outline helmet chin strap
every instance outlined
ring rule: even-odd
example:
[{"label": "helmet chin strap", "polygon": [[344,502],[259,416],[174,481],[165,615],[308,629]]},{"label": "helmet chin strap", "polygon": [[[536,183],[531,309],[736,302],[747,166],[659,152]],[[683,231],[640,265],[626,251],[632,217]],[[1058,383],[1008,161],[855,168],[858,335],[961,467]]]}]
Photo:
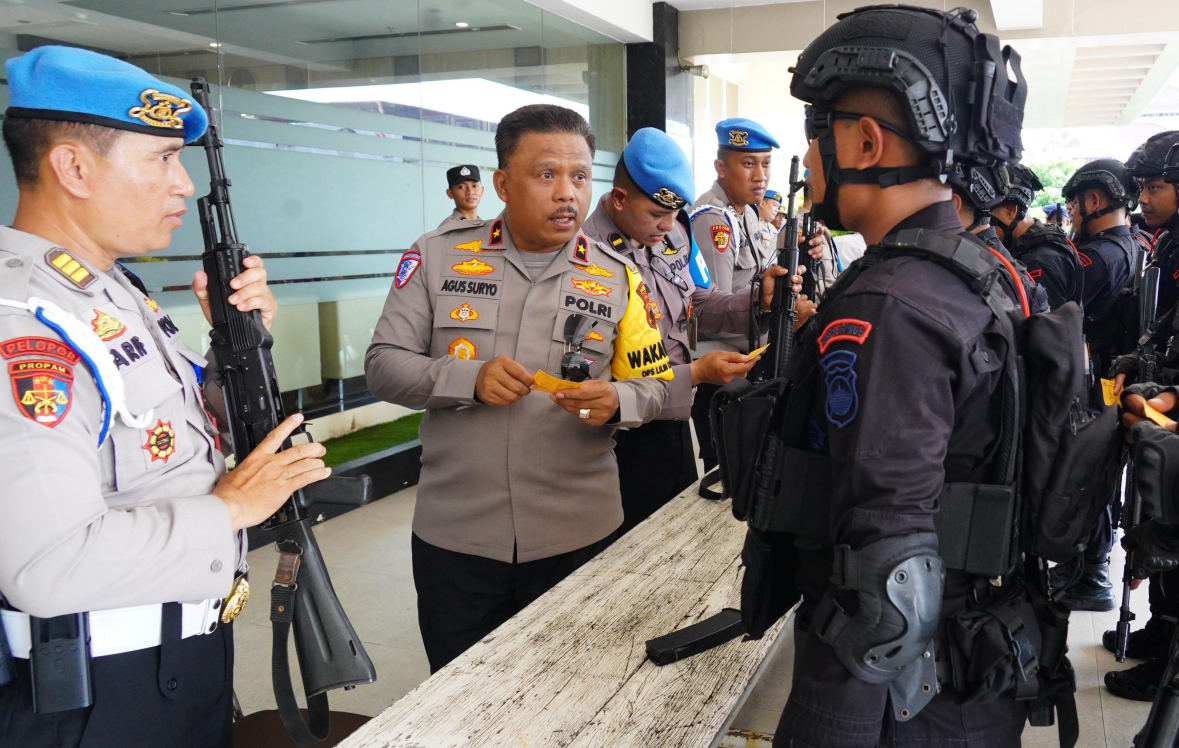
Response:
[{"label": "helmet chin strap", "polygon": [[1015,229],[1026,216],[1026,209],[1022,209],[1017,211],[1015,216],[1012,221],[1006,223],[999,219],[993,212],[989,213],[991,224],[1000,228],[1004,235],[1002,238],[1005,244],[1011,243],[1015,237]]},{"label": "helmet chin strap", "polygon": [[833,129],[818,137],[820,157],[826,186],[823,202],[812,204],[812,213],[831,230],[846,230],[838,213],[838,189],[841,184],[864,184],[875,185],[883,189],[924,179],[941,177],[941,171],[936,165],[893,167],[876,167],[868,169],[851,169],[839,167],[837,163],[834,133]]}]

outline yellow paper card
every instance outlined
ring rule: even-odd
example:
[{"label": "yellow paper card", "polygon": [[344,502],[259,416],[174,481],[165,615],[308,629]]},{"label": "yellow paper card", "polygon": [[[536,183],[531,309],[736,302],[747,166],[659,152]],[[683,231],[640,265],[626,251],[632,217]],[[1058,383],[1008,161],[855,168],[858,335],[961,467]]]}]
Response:
[{"label": "yellow paper card", "polygon": [[770,344],[768,343],[746,354],[747,358],[752,358],[759,355],[763,353],[768,349]]},{"label": "yellow paper card", "polygon": [[1105,405],[1110,406],[1115,405],[1120,403],[1120,397],[1114,394],[1116,384],[1113,380],[1102,378],[1100,381]]},{"label": "yellow paper card", "polygon": [[542,370],[538,370],[534,376],[535,385],[538,391],[553,393],[569,389],[576,389],[581,388],[581,383],[574,382],[557,378],[547,374]]},{"label": "yellow paper card", "polygon": [[1149,420],[1161,427],[1165,428],[1174,421],[1161,413],[1148,404],[1144,404],[1144,413]]}]

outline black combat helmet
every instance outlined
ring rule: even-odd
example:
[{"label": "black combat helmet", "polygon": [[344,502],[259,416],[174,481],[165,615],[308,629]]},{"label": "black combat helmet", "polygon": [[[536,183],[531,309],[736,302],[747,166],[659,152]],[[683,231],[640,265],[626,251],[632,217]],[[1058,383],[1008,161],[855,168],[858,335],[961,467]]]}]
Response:
[{"label": "black combat helmet", "polygon": [[1162,175],[1165,182],[1172,184],[1179,184],[1179,143],[1170,149],[1165,159]]},{"label": "black combat helmet", "polygon": [[1007,165],[1009,180],[1005,194],[1002,200],[1003,203],[1015,203],[1019,208],[1020,217],[1021,219],[1033,202],[1036,193],[1045,188],[1034,171],[1025,165],[1017,163],[1011,163]]},{"label": "black combat helmet", "polygon": [[1173,146],[1179,143],[1179,131],[1173,130],[1159,133],[1152,136],[1134,150],[1125,163],[1126,169],[1130,175],[1139,179],[1157,178],[1163,174],[1165,164],[1168,153]]},{"label": "black combat helmet", "polygon": [[1009,176],[1005,165],[999,164],[982,166],[962,161],[955,161],[947,170],[947,180],[954,189],[967,198],[978,211],[988,211],[1001,202],[1009,185]]},{"label": "black combat helmet", "polygon": [[1115,159],[1099,159],[1085,164],[1072,175],[1061,191],[1063,196],[1068,201],[1075,200],[1084,189],[1099,188],[1109,196],[1113,204],[1104,209],[1091,214],[1085,214],[1081,205],[1082,216],[1085,221],[1096,218],[1119,208],[1132,210],[1136,207],[1138,188],[1134,179],[1129,173],[1125,164]]},{"label": "black combat helmet", "polygon": [[[836,196],[839,184],[877,184],[884,187],[942,175],[958,160],[984,165],[1016,160],[1022,155],[1021,127],[1027,88],[1020,67],[1020,56],[1009,47],[1001,47],[997,37],[979,32],[975,26],[976,12],[962,7],[949,12],[903,5],[882,5],[862,8],[838,16],[838,21],[808,45],[792,69],[791,95],[811,105],[807,109],[807,136],[818,141],[827,188],[823,203],[815,206],[816,215],[837,228]],[[927,165],[912,167],[888,167],[865,170],[843,169],[836,166],[831,121],[856,114],[834,111],[832,104],[842,93],[859,88],[881,88],[894,93],[905,115],[904,131],[899,133],[931,156]],[[1016,76],[1014,82],[1008,78],[1008,69]]]}]

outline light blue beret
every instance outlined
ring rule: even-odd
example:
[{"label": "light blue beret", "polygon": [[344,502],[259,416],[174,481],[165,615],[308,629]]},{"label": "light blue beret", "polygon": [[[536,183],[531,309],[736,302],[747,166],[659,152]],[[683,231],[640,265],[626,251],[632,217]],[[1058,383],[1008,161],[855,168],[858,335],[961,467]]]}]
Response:
[{"label": "light blue beret", "polygon": [[780,148],[779,144],[766,129],[752,120],[745,118],[732,118],[719,121],[715,127],[719,146],[731,150],[754,152],[768,151],[775,148]]},{"label": "light blue beret", "polygon": [[671,137],[659,129],[647,127],[639,130],[632,136],[622,153],[622,160],[629,175],[634,182],[649,198],[662,207],[676,209],[683,207],[687,202],[687,197],[694,189],[691,168],[684,152]]},{"label": "light blue beret", "polygon": [[108,56],[82,49],[50,45],[37,48],[18,57],[8,59],[5,64],[9,88],[9,105],[5,116],[81,122],[161,136],[182,137],[188,143],[200,138],[208,124],[207,114],[184,90],[159,80],[140,68]]},{"label": "light blue beret", "polygon": [[764,198],[770,199],[776,201],[780,203],[783,201],[782,196],[779,192],[775,190],[771,190],[767,189],[764,194]]}]

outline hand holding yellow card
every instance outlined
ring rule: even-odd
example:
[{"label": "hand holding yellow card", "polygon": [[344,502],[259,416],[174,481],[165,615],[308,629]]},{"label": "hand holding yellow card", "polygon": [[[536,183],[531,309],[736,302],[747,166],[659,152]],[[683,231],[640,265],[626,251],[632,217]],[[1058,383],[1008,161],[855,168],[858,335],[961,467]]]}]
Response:
[{"label": "hand holding yellow card", "polygon": [[[1103,378],[1100,380],[1104,401],[1107,406],[1117,405],[1121,403],[1121,393],[1114,395],[1115,383],[1113,380]],[[1174,421],[1158,411],[1147,403],[1144,403],[1144,415],[1152,422],[1161,427],[1165,428]]]},{"label": "hand holding yellow card", "polygon": [[770,344],[768,343],[746,354],[746,358],[752,358],[760,355],[766,351],[769,348]]},{"label": "hand holding yellow card", "polygon": [[581,388],[581,383],[574,382],[557,378],[546,373],[542,370],[538,370],[534,376],[535,387],[539,391],[553,393],[569,389],[576,389]]}]

